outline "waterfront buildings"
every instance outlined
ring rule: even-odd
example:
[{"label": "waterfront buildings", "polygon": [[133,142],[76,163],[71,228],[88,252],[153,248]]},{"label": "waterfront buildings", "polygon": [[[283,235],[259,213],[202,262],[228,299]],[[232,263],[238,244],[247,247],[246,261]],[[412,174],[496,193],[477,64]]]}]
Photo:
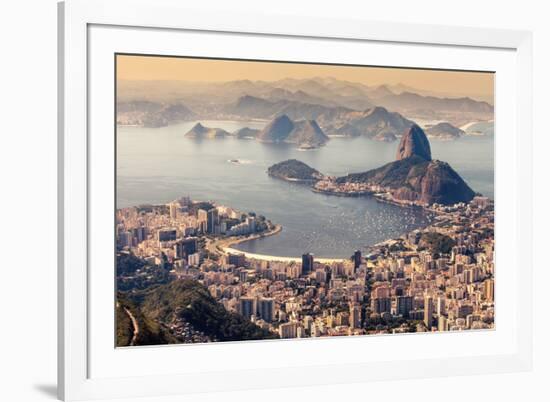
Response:
[{"label": "waterfront buildings", "polygon": [[307,253],[302,255],[302,274],[304,275],[308,275],[311,271],[312,273],[314,262],[314,257],[311,253]]},{"label": "waterfront buildings", "polygon": [[362,262],[362,254],[360,250],[356,250],[354,253],[352,258],[354,262],[354,268],[357,269],[359,268]]},{"label": "waterfront buildings", "polygon": [[[307,252],[288,260],[251,258],[244,253],[225,253],[223,246],[272,230],[275,225],[254,213],[244,214],[229,207],[184,199],[162,206],[126,208],[117,211],[117,245],[119,252],[132,253],[148,265],[134,276],[148,278],[148,267],[163,266],[174,280],[189,279],[199,281],[224,308],[283,338],[317,337],[425,331],[450,331],[494,328],[494,214],[491,200],[476,197],[471,203],[449,206],[433,205],[429,208],[434,214],[433,222],[428,226],[367,249],[350,251],[348,259],[323,262]],[[194,337],[181,337],[182,342],[205,338],[201,335]],[[133,277],[123,277],[124,281],[131,281]]]}]

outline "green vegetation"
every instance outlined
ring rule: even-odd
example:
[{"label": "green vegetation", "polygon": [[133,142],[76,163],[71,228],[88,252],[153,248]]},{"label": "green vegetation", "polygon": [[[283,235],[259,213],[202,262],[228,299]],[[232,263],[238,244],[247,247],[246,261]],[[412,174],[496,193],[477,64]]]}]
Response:
[{"label": "green vegetation", "polygon": [[471,201],[475,194],[463,180],[458,173],[451,168],[447,163],[439,161],[428,161],[418,156],[414,155],[409,157],[391,162],[379,168],[365,172],[350,174],[336,179],[336,183],[358,183],[382,186],[393,190],[392,194],[396,199],[414,201],[419,201],[426,204],[440,203],[445,205]]},{"label": "green vegetation", "polygon": [[128,300],[119,292],[117,299],[116,322],[117,346],[130,346],[134,336],[134,325],[128,312],[133,316],[139,329],[135,340],[134,345],[151,345],[177,343],[177,339],[171,335],[169,331],[153,320],[144,315],[140,309],[135,304]]},{"label": "green vegetation", "polygon": [[141,269],[148,264],[143,260],[137,257],[131,253],[117,253],[116,260],[116,266],[117,276],[124,275],[131,275],[135,273],[139,269]]},{"label": "green vegetation", "polygon": [[117,282],[117,290],[122,291],[126,291],[138,289],[145,289],[151,286],[168,283],[171,279],[169,271],[170,266],[165,260],[164,266],[155,265],[151,265],[142,259],[130,253],[121,252],[117,254],[116,262]]},{"label": "green vegetation", "polygon": [[430,163],[423,158],[416,156],[411,157],[391,162],[379,168],[360,173],[353,173],[336,179],[336,183],[343,183],[347,182],[358,183],[375,183],[385,187],[398,188],[402,186],[410,180],[418,177],[423,174]]},{"label": "green vegetation", "polygon": [[275,334],[261,328],[237,314],[229,312],[211,296],[206,287],[194,280],[178,280],[169,284],[158,287],[152,291],[147,293],[142,297],[141,308],[146,315],[158,322],[169,322],[177,317],[189,322],[196,330],[201,331],[214,340],[223,341],[251,340],[277,338]]},{"label": "green vegetation", "polygon": [[169,283],[172,279],[170,272],[160,266],[154,265],[156,266],[147,266],[140,274],[132,276],[121,276],[117,277],[117,290],[121,291],[138,290],[142,290],[154,286]]},{"label": "green vegetation", "polygon": [[428,232],[422,234],[419,243],[419,249],[429,249],[432,253],[445,254],[450,253],[452,249],[455,245],[455,241],[451,237],[435,232]]}]

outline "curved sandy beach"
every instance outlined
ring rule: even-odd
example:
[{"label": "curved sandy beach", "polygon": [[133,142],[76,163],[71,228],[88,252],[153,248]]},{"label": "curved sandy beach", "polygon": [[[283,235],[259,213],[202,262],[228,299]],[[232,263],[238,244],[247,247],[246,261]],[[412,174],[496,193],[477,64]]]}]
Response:
[{"label": "curved sandy beach", "polygon": [[[302,261],[301,257],[287,257],[258,254],[246,252],[236,249],[230,247],[226,247],[222,249],[225,253],[238,254],[244,254],[246,258],[260,260],[268,261],[289,262],[297,262],[301,263]],[[330,264],[344,261],[346,259],[326,258],[315,258],[315,262]]]},{"label": "curved sandy beach", "polygon": [[[244,254],[246,258],[266,261],[291,262],[302,262],[301,256],[297,257],[276,256],[270,255],[251,253],[232,248],[233,245],[277,234],[282,231],[282,225],[275,225],[274,229],[266,233],[255,235],[245,238],[236,239],[225,244],[215,244],[216,249],[221,251],[226,254]],[[315,258],[315,261],[327,264],[344,261],[346,259],[338,258]]]}]

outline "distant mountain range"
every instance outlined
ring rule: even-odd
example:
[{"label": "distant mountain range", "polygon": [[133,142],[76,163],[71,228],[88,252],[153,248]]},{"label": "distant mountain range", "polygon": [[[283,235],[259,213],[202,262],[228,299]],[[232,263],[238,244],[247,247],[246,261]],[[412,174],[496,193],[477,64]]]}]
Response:
[{"label": "distant mountain range", "polygon": [[426,109],[435,112],[460,112],[483,113],[493,113],[493,106],[486,102],[476,101],[468,97],[454,98],[441,98],[430,96],[425,96],[409,92],[404,92],[399,94],[390,94],[380,98],[376,102],[380,105],[384,106],[390,109],[402,112],[420,110]]},{"label": "distant mountain range", "polygon": [[[373,86],[331,78],[287,79],[272,82],[243,80],[224,82],[146,81],[121,81],[117,82],[118,108],[117,121],[121,124],[138,124],[159,126],[167,122],[191,120],[195,115],[199,119],[236,119],[240,120],[259,119],[269,120],[283,113],[295,120],[316,120],[321,128],[333,127],[337,129],[345,125],[354,112],[362,113],[377,106],[381,106],[392,112],[397,112],[409,120],[421,119],[446,121],[458,127],[472,121],[489,120],[493,118],[493,106],[487,102],[464,97],[436,96],[424,94],[402,85],[394,86],[387,85]],[[156,120],[149,112],[155,113],[174,105],[175,110],[164,110]]]},{"label": "distant mountain range", "polygon": [[392,85],[381,85],[386,87],[395,94],[401,94],[405,92],[415,93],[421,95],[425,96],[429,96],[441,98],[455,98],[468,97],[474,100],[479,101],[486,102],[493,106],[494,98],[491,94],[480,94],[482,93],[473,94],[470,92],[463,91],[465,92],[457,91],[448,92],[433,90],[427,90],[410,86],[400,83]]},{"label": "distant mountain range", "polygon": [[188,121],[196,119],[197,115],[184,105],[180,103],[173,103],[167,104],[148,101],[138,101],[122,102],[117,103],[117,124],[126,125],[134,125],[148,127],[162,127],[178,121]]},{"label": "distant mountain range", "polygon": [[334,133],[339,135],[352,136],[358,136],[362,135],[367,137],[373,139],[391,142],[395,140],[403,134],[414,123],[398,113],[390,112],[386,109],[382,107],[374,107],[362,112],[352,112],[347,115],[346,123],[337,128],[328,127],[326,129],[329,134]]},{"label": "distant mountain range", "polygon": [[223,109],[227,117],[241,119],[271,119],[279,115],[285,114],[292,119],[299,120],[312,120],[317,119],[322,116],[322,119],[327,120],[335,119],[352,111],[353,110],[344,107],[332,106],[327,106],[319,104],[308,103],[291,99],[266,99],[248,95],[244,95]]}]

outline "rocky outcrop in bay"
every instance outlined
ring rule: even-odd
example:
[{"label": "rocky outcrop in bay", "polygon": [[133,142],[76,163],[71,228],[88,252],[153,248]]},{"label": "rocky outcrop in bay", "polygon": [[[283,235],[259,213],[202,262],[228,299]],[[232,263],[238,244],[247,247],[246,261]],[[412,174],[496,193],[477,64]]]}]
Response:
[{"label": "rocky outcrop in bay", "polygon": [[186,137],[200,139],[205,139],[224,138],[230,135],[227,131],[219,128],[211,128],[203,126],[201,123],[197,123],[194,127],[185,134]]},{"label": "rocky outcrop in bay", "polygon": [[394,199],[401,201],[409,201],[425,205],[436,203],[445,204],[454,204],[460,202],[469,202],[476,194],[448,163],[432,159],[430,145],[424,132],[418,125],[413,125],[403,136],[398,147],[396,160],[376,169],[361,173],[356,173],[335,179],[339,183],[366,183],[388,189]]}]

